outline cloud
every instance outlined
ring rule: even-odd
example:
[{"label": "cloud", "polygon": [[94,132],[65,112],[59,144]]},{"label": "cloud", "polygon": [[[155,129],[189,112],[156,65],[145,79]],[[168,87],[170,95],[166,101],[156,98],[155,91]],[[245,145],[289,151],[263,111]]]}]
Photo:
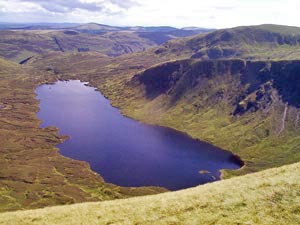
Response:
[{"label": "cloud", "polygon": [[58,13],[68,13],[77,10],[83,10],[91,12],[100,12],[109,13],[117,10],[121,11],[124,9],[128,9],[138,4],[132,0],[50,0],[9,0],[11,1],[5,0],[0,0],[0,6],[3,1],[7,5],[16,5],[16,11],[19,7],[17,5],[19,4],[26,5],[34,4],[38,8],[43,8],[49,12]]},{"label": "cloud", "polygon": [[211,0],[186,0],[182,1],[166,0],[0,0],[0,21],[5,22],[78,22],[80,23],[91,22],[102,23],[112,25],[126,26],[131,25],[151,26],[168,25],[177,27],[192,26],[217,28],[221,28],[245,25],[251,25],[267,23],[300,26],[300,22],[298,16],[300,9],[300,4],[299,0]]},{"label": "cloud", "polygon": [[120,7],[121,8],[128,9],[134,6],[140,6],[140,4],[134,1],[130,0],[111,0],[110,2]]},{"label": "cloud", "polygon": [[76,9],[83,9],[89,11],[102,11],[103,8],[102,7],[97,5],[98,4],[90,3],[84,3],[77,0],[63,0],[65,1],[57,0],[53,0],[49,1],[45,0],[27,0],[23,2],[31,2],[35,3],[39,5],[45,9],[51,12],[57,12],[62,13],[72,11]]}]

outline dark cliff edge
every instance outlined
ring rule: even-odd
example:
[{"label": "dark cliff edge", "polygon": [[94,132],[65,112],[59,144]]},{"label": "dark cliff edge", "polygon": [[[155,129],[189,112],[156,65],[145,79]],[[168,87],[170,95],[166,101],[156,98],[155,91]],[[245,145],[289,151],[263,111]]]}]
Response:
[{"label": "dark cliff edge", "polygon": [[[249,110],[254,111],[258,109],[260,105],[262,106],[268,104],[272,101],[272,91],[276,91],[284,103],[299,108],[300,106],[300,60],[284,61],[247,61],[238,59],[222,60],[209,60],[203,61],[189,59],[185,60],[170,62],[148,69],[134,76],[130,85],[143,85],[145,88],[145,94],[148,99],[153,99],[162,94],[166,94],[172,97],[172,102],[175,102],[188,92],[192,90],[196,90],[209,81],[221,76],[233,76],[238,83],[237,96],[231,96],[231,103],[236,106],[232,114],[241,114]],[[225,93],[219,93],[220,96]],[[248,97],[252,94],[255,96]]]}]

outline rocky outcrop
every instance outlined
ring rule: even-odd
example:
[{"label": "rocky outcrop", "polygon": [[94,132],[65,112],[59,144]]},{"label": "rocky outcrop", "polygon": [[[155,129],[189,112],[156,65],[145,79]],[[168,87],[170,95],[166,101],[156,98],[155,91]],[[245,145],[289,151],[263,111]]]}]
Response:
[{"label": "rocky outcrop", "polygon": [[145,85],[147,98],[153,99],[159,95],[165,93],[173,88],[181,77],[187,70],[192,60],[184,60],[182,61],[170,62],[153,67],[144,71],[144,72],[133,77],[132,82],[134,84],[141,84]]}]

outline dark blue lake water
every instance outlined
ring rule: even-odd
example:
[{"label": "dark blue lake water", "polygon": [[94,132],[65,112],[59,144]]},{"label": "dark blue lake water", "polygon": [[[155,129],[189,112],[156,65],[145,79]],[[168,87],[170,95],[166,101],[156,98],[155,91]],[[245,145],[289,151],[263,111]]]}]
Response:
[{"label": "dark blue lake water", "polygon": [[[168,128],[147,125],[121,115],[119,110],[111,106],[109,101],[101,93],[79,81],[59,81],[53,85],[42,85],[36,89],[37,97],[40,101],[40,111],[37,115],[43,122],[41,127],[54,126],[60,128],[60,134],[71,136],[68,140],[58,146],[62,155],[72,158],[88,162],[93,170],[97,172],[108,182],[123,186],[158,186],[165,187],[171,190],[176,190],[191,187],[219,179],[219,169],[240,169],[240,163],[232,154],[206,143],[197,141],[184,134]],[[210,173],[200,173],[204,170]]]}]

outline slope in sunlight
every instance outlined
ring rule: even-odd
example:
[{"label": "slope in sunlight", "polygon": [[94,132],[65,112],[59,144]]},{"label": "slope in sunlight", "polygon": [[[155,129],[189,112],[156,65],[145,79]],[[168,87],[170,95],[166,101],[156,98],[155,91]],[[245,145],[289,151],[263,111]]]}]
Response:
[{"label": "slope in sunlight", "polygon": [[157,54],[163,54],[182,55],[183,52],[190,54],[192,58],[207,59],[236,58],[241,58],[249,60],[269,60],[298,59],[300,55],[300,27],[294,27],[275,25],[260,25],[258,26],[249,26],[218,30],[207,34],[203,34],[183,39],[173,40],[165,44],[157,50]]},{"label": "slope in sunlight", "polygon": [[29,225],[38,224],[70,224],[74,225],[79,224],[233,224],[251,224],[280,225],[284,224],[295,225],[300,223],[300,180],[298,175],[300,172],[300,163],[295,164],[282,167],[240,177],[217,182],[182,191],[135,198],[94,203],[85,203],[66,206],[60,206],[35,210],[21,211],[0,214],[0,224],[8,224],[12,225],[19,224]]}]

